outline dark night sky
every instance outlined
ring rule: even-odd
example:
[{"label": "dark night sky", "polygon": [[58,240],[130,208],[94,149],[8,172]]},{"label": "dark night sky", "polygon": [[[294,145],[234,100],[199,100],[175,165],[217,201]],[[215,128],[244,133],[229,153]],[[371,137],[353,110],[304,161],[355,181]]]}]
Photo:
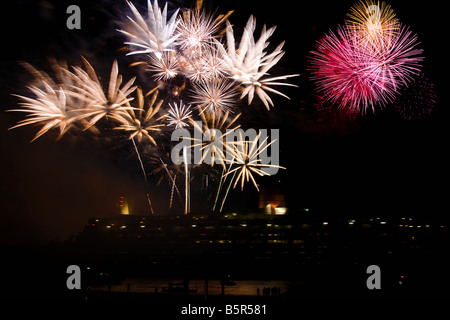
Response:
[{"label": "dark night sky", "polygon": [[[408,1],[389,1],[400,20],[417,33],[424,49],[424,71],[435,83],[439,101],[431,118],[425,121],[404,121],[387,111],[355,121],[344,121],[331,118],[321,122],[312,114],[310,106],[314,92],[308,77],[306,56],[323,33],[343,23],[354,0],[301,2],[283,1],[209,1],[210,6],[221,12],[234,9],[230,20],[237,27],[243,27],[251,13],[257,17],[257,33],[263,23],[278,27],[270,41],[275,46],[284,39],[286,54],[277,66],[282,73],[300,73],[301,77],[291,80],[300,86],[285,90],[292,100],[275,99],[276,107],[269,113],[256,108],[255,112],[272,126],[281,130],[281,165],[288,167],[273,180],[280,180],[291,207],[313,206],[334,214],[371,214],[375,212],[388,215],[412,213],[439,217],[445,215],[448,177],[447,104],[446,92],[448,83],[443,74],[444,49],[441,43],[446,31],[444,13],[439,7],[440,3],[434,0],[415,5]],[[143,206],[144,186],[136,159],[129,154],[129,148],[114,148],[112,143],[104,143],[86,136],[77,137],[72,135],[55,142],[51,134],[29,144],[37,128],[24,128],[7,131],[22,115],[0,112],[0,137],[2,180],[1,240],[4,245],[19,243],[41,243],[50,240],[65,240],[69,235],[78,233],[89,217],[114,215],[117,210],[115,202],[120,195],[125,194],[136,207]],[[0,67],[1,110],[14,108],[17,101],[10,93],[24,93],[23,85],[31,78],[16,62],[27,61],[39,67],[45,65],[47,56],[79,62],[80,54],[86,57],[101,70],[108,70],[114,57],[118,59],[123,73],[128,61],[124,54],[117,51],[121,44],[113,25],[115,17],[114,9],[123,5],[123,1],[23,1],[5,4],[2,14],[10,19],[2,21],[2,55]],[[66,17],[65,10],[69,4],[79,4],[82,10],[82,30],[68,30],[65,25]]]}]

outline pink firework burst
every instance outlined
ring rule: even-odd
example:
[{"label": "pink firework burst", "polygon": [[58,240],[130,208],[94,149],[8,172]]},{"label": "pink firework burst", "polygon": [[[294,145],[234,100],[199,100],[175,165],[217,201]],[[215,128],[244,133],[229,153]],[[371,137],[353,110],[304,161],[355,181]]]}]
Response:
[{"label": "pink firework burst", "polygon": [[342,108],[347,108],[365,113],[371,108],[373,112],[376,105],[383,106],[388,102],[392,102],[395,98],[398,87],[408,83],[420,72],[421,50],[416,48],[418,44],[416,36],[410,32],[408,28],[400,27],[399,31],[386,36],[374,46],[374,42],[360,42],[361,34],[355,34],[365,31],[352,29],[346,26],[338,28],[337,34],[331,32],[318,41],[315,50],[311,51],[312,55],[310,62],[311,79],[315,82],[318,91],[325,100],[338,105]]}]

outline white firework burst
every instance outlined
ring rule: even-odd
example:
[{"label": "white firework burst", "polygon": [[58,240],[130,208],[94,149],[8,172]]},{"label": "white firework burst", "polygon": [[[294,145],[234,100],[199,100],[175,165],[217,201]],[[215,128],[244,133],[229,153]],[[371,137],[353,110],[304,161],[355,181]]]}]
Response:
[{"label": "white firework burst", "polygon": [[70,124],[73,120],[69,115],[66,102],[67,102],[65,91],[61,89],[54,90],[51,86],[44,82],[44,89],[40,89],[35,86],[29,86],[30,91],[34,94],[35,98],[31,98],[23,96],[15,95],[24,101],[18,104],[23,108],[21,109],[8,110],[11,111],[24,112],[28,114],[26,119],[20,121],[17,125],[10,128],[11,129],[17,128],[23,126],[41,123],[45,125],[42,127],[32,140],[33,141],[40,137],[54,127],[59,127],[61,136],[66,132]]},{"label": "white firework burst", "polygon": [[179,22],[176,18],[179,10],[172,14],[171,18],[167,21],[167,2],[162,12],[156,0],[155,0],[153,4],[148,0],[147,5],[147,16],[143,17],[133,4],[129,1],[128,4],[133,14],[133,17],[126,16],[131,23],[125,26],[126,30],[117,30],[125,35],[130,39],[124,44],[139,48],[129,53],[130,54],[137,54],[154,53],[158,59],[162,57],[163,52],[172,51],[179,35],[174,33]]},{"label": "white firework burst", "polygon": [[212,45],[215,38],[219,35],[221,26],[231,13],[231,11],[224,15],[220,15],[214,19],[213,14],[209,14],[202,10],[201,10],[199,6],[197,8],[183,12],[176,30],[180,33],[179,42],[181,49],[186,56],[198,56],[202,55],[203,51]]},{"label": "white firework burst", "polygon": [[186,59],[186,66],[183,71],[185,76],[190,80],[194,82],[210,81],[214,81],[214,79],[225,78],[228,74],[224,66],[224,62],[223,57],[220,51],[215,47],[208,47],[203,53],[200,57],[194,58]]},{"label": "white firework burst", "polygon": [[19,121],[18,124],[9,129],[12,129],[28,125],[43,124],[42,128],[38,132],[32,140],[32,142],[53,128],[59,127],[60,137],[71,127],[74,125],[75,115],[74,107],[83,105],[83,102],[68,94],[74,84],[72,78],[65,75],[69,72],[66,63],[51,59],[51,66],[54,73],[55,77],[53,78],[45,72],[38,70],[26,62],[21,64],[36,78],[26,87],[31,91],[31,96],[13,95],[21,99],[19,105],[21,108],[7,111],[22,112],[27,114],[26,119]]},{"label": "white firework burst", "polygon": [[175,52],[164,52],[160,58],[155,57],[157,56],[151,55],[149,59],[149,64],[148,70],[154,73],[153,76],[156,80],[161,80],[166,81],[174,77],[178,74],[179,70],[179,66],[177,57]]},{"label": "white firework burst", "polygon": [[269,110],[269,104],[273,107],[273,103],[266,91],[277,94],[289,99],[286,95],[270,87],[275,85],[290,86],[296,86],[279,80],[285,80],[290,77],[298,76],[298,74],[280,76],[264,78],[272,67],[277,64],[284,54],[283,49],[284,41],[270,53],[266,52],[265,50],[269,44],[268,39],[274,33],[275,26],[267,30],[264,25],[259,39],[255,41],[253,34],[255,30],[256,20],[252,15],[248,21],[244,30],[238,49],[235,48],[235,38],[231,24],[227,20],[227,29],[226,33],[227,39],[227,50],[222,47],[224,58],[224,63],[227,70],[230,74],[232,78],[243,85],[244,89],[241,96],[241,99],[248,95],[248,104],[252,102],[255,92]]},{"label": "white firework burst", "polygon": [[183,67],[182,71],[183,75],[191,81],[197,83],[208,80],[207,79],[207,71],[205,65],[202,58],[200,57],[195,58],[191,57],[186,57],[188,58],[183,57],[181,65],[183,65]]},{"label": "white firework burst", "polygon": [[173,104],[169,104],[169,108],[168,115],[166,116],[169,126],[175,126],[175,129],[180,129],[189,126],[188,122],[187,122],[191,117],[192,110],[190,105],[185,105],[181,100],[179,104],[178,104],[174,102]]},{"label": "white firework burst", "polygon": [[222,52],[218,49],[216,44],[216,46],[212,47],[205,51],[202,60],[205,70],[205,75],[207,79],[222,78],[228,76],[228,72],[225,68],[224,59]]},{"label": "white firework burst", "polygon": [[203,110],[207,110],[213,112],[217,114],[221,114],[227,112],[232,112],[233,107],[235,106],[236,98],[236,94],[237,94],[234,83],[223,80],[215,80],[211,81],[203,81],[199,83],[193,83],[193,98],[192,103],[202,107]]},{"label": "white firework burst", "polygon": [[84,102],[86,106],[76,110],[82,113],[76,117],[76,120],[90,118],[85,128],[86,129],[92,126],[103,117],[110,117],[116,120],[125,115],[127,110],[133,109],[128,102],[134,99],[128,96],[135,90],[137,86],[133,86],[136,77],[134,77],[121,87],[122,81],[122,77],[118,72],[118,65],[116,59],[113,63],[110,75],[110,79],[106,95],[100,82],[93,68],[88,61],[83,58],[86,71],[79,67],[74,67],[74,72],[70,74],[73,78],[76,85],[70,94]]}]

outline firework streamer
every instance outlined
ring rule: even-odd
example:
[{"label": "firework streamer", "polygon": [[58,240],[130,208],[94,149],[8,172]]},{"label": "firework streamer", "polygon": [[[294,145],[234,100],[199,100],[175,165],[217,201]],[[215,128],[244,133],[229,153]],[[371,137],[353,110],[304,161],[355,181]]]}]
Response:
[{"label": "firework streamer", "polygon": [[188,201],[188,196],[189,188],[188,183],[189,179],[188,174],[187,152],[187,150],[186,146],[183,146],[183,154],[185,173],[185,210],[184,215],[188,214],[189,211],[188,207],[189,207]]},{"label": "firework streamer", "polygon": [[161,158],[159,158],[169,178],[172,183],[170,200],[169,204],[169,208],[170,208],[172,207],[173,195],[175,189],[180,197],[180,193],[176,185],[176,175],[175,173],[173,179],[166,165]]},{"label": "firework streamer", "polygon": [[228,195],[229,191],[234,180],[236,175],[237,171],[234,171],[233,175],[231,179],[226,192],[222,201],[220,209],[219,213],[220,212],[222,212],[223,207]]},{"label": "firework streamer", "polygon": [[[215,202],[213,210],[215,210],[216,203],[220,192],[221,190],[221,186],[226,184],[225,183],[228,175],[226,174],[225,173],[225,167],[223,167],[222,173],[218,190],[216,196],[216,202]],[[221,206],[219,212],[222,212],[223,207],[229,192],[230,188],[235,177],[235,174],[237,173],[234,173],[229,184],[226,192],[223,199],[222,200]],[[233,152],[233,157],[229,162],[230,164],[228,168],[227,172],[229,172],[235,160],[235,156]],[[237,143],[233,143],[234,148],[235,146],[235,144]]]},{"label": "firework streamer", "polygon": [[138,149],[134,139],[134,137],[131,138],[131,139],[137,155],[138,159],[140,163],[141,169],[143,174],[146,187],[146,195],[150,210],[151,214],[153,215],[154,213],[151,201],[149,192],[150,188],[147,177],[147,174],[142,161],[141,156]]},{"label": "firework streamer", "polygon": [[[217,201],[219,197],[220,192],[222,188],[225,184],[228,176],[225,172],[229,172],[235,160],[235,154],[231,153],[233,157],[232,158],[231,160],[224,159],[228,162],[229,162],[229,166],[227,170],[225,166],[222,167],[222,171],[216,196],[213,208],[212,210],[214,211],[216,206]],[[226,199],[233,180],[234,180],[235,174],[234,174],[231,180],[223,199],[222,200],[220,211],[221,212]],[[240,142],[236,142],[232,141],[227,147],[227,150],[230,150],[230,148],[236,148],[236,144]]]},{"label": "firework streamer", "polygon": [[22,109],[9,110],[29,113],[28,117],[13,128],[38,123],[44,123],[44,125],[34,138],[33,141],[54,127],[60,127],[60,138],[72,126],[76,123],[82,123],[85,130],[90,129],[102,118],[109,118],[120,122],[129,110],[134,110],[129,103],[133,98],[128,96],[138,87],[133,85],[135,78],[131,79],[121,87],[122,77],[118,72],[118,65],[115,59],[111,69],[110,78],[106,95],[94,69],[86,59],[82,57],[85,69],[78,66],[72,66],[73,72],[65,65],[52,64],[56,75],[56,81],[46,74],[35,69],[26,63],[25,65],[37,79],[38,84],[28,86],[34,96],[33,98],[22,96],[17,96],[24,101],[21,105]]},{"label": "firework streamer", "polygon": [[190,171],[187,172],[188,176],[188,210],[189,214],[191,210],[191,197],[190,188],[191,180]]},{"label": "firework streamer", "polygon": [[216,206],[218,199],[220,191],[222,187],[222,183],[225,171],[225,168],[222,168],[222,171],[218,187],[214,203],[212,210],[215,211]]},{"label": "firework streamer", "polygon": [[173,202],[173,198],[174,190],[176,186],[175,181],[176,183],[176,174],[172,180],[171,194],[169,204],[169,209],[173,208],[172,207]]}]

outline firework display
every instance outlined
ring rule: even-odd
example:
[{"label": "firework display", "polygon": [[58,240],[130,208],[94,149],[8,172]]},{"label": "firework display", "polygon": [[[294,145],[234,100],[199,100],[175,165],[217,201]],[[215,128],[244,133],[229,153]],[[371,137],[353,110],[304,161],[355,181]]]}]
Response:
[{"label": "firework display", "polygon": [[[260,176],[266,175],[263,169],[274,165],[263,163],[259,157],[273,142],[261,141],[258,136],[245,140],[240,133],[242,108],[265,108],[268,112],[274,105],[272,95],[290,98],[277,87],[297,86],[286,81],[299,74],[279,74],[275,67],[283,56],[284,41],[273,48],[268,41],[275,31],[275,27],[262,26],[259,37],[255,37],[256,19],[252,14],[239,36],[229,19],[233,12],[218,14],[206,11],[201,0],[192,8],[177,8],[169,12],[167,3],[162,7],[155,1],[147,0],[146,10],[139,9],[129,1],[116,34],[122,38],[131,69],[142,64],[151,87],[144,88],[136,84],[136,76],[124,80],[117,61],[113,61],[107,85],[88,60],[82,58],[83,66],[69,66],[64,62],[51,61],[53,75],[39,70],[27,63],[22,63],[35,78],[28,87],[29,95],[18,95],[20,108],[9,110],[26,113],[27,117],[12,128],[30,125],[42,125],[32,141],[55,128],[59,130],[59,139],[70,130],[99,130],[106,123],[133,143],[147,185],[147,163],[152,173],[166,174],[171,188],[170,207],[172,207],[173,195],[184,183],[185,197],[185,214],[189,211],[191,172],[196,166],[206,166],[212,170],[216,163],[222,167],[214,208],[218,202],[218,195],[227,188],[222,206],[230,187],[240,185],[242,191],[246,182],[251,182],[259,190],[253,174]],[[311,79],[315,84],[321,113],[340,110],[351,119],[357,119],[356,114],[363,115],[395,102],[395,108],[407,119],[424,118],[433,108],[436,98],[430,80],[420,75],[423,50],[419,48],[418,37],[406,26],[401,24],[390,5],[373,0],[361,0],[350,9],[346,23],[319,39],[309,58]],[[193,133],[193,137],[184,137],[191,143],[178,148],[170,138],[178,130]],[[165,156],[171,148],[180,151],[181,161],[177,162]],[[228,135],[238,137],[237,141],[227,141]],[[152,212],[149,194],[147,189],[147,198]]]},{"label": "firework display", "polygon": [[[198,1],[193,9],[177,9],[169,15],[167,5],[160,7],[157,2],[148,0],[146,12],[141,12],[132,2],[127,2],[128,12],[117,30],[118,34],[125,37],[124,43],[128,51],[127,56],[136,57],[129,66],[144,65],[149,79],[153,80],[151,88],[147,91],[135,84],[136,77],[123,81],[118,62],[114,60],[106,87],[91,63],[82,57],[84,67],[53,63],[54,77],[25,64],[35,77],[35,84],[29,86],[30,96],[18,95],[21,100],[20,109],[10,110],[28,113],[28,117],[12,128],[37,124],[43,125],[32,141],[57,127],[61,137],[74,126],[89,130],[101,128],[103,123],[126,136],[132,142],[146,182],[149,207],[152,212],[146,166],[150,164],[151,172],[167,174],[171,186],[170,207],[172,207],[174,190],[180,195],[176,177],[184,177],[185,201],[185,214],[189,211],[191,174],[193,166],[221,164],[224,169],[221,179],[240,169],[238,176],[232,179],[234,188],[240,180],[242,190],[249,177],[257,188],[252,172],[263,175],[259,168],[258,150],[268,148],[266,141],[258,145],[258,139],[252,142],[250,150],[237,152],[240,148],[235,143],[225,142],[226,135],[240,127],[239,101],[246,97],[251,105],[256,94],[267,109],[275,105],[268,93],[272,93],[288,98],[285,94],[272,88],[272,86],[296,86],[282,81],[297,75],[269,75],[271,70],[283,56],[283,42],[270,53],[268,40],[275,30],[275,26],[269,29],[263,26],[260,38],[255,40],[253,35],[257,21],[252,15],[244,29],[237,49],[233,28],[228,19],[233,11],[218,15],[204,11],[202,1]],[[171,174],[168,168],[168,159],[162,160],[161,154],[175,144],[167,139],[177,129],[190,130],[195,133],[190,148],[183,147],[180,167]],[[198,149],[202,155],[194,159],[194,164],[189,163],[190,153]],[[252,157],[250,165],[246,165],[245,157]],[[147,146],[154,146],[150,153],[142,151],[151,149]],[[168,86],[176,90],[167,91]],[[219,183],[219,193],[223,183]]]},{"label": "firework display", "polygon": [[98,301],[143,300],[151,318],[161,314],[168,318],[232,315],[260,315],[275,320],[301,313],[299,301],[315,299],[441,299],[449,296],[447,271],[450,237],[446,190],[440,182],[449,168],[444,152],[447,139],[444,48],[445,12],[430,1],[420,5],[390,0],[304,1],[300,3],[227,0],[109,0],[69,2],[52,0],[5,2],[4,12],[13,19],[3,19],[4,48],[0,66],[4,106],[1,143],[3,170],[2,273],[7,276],[2,284],[7,299]]}]

